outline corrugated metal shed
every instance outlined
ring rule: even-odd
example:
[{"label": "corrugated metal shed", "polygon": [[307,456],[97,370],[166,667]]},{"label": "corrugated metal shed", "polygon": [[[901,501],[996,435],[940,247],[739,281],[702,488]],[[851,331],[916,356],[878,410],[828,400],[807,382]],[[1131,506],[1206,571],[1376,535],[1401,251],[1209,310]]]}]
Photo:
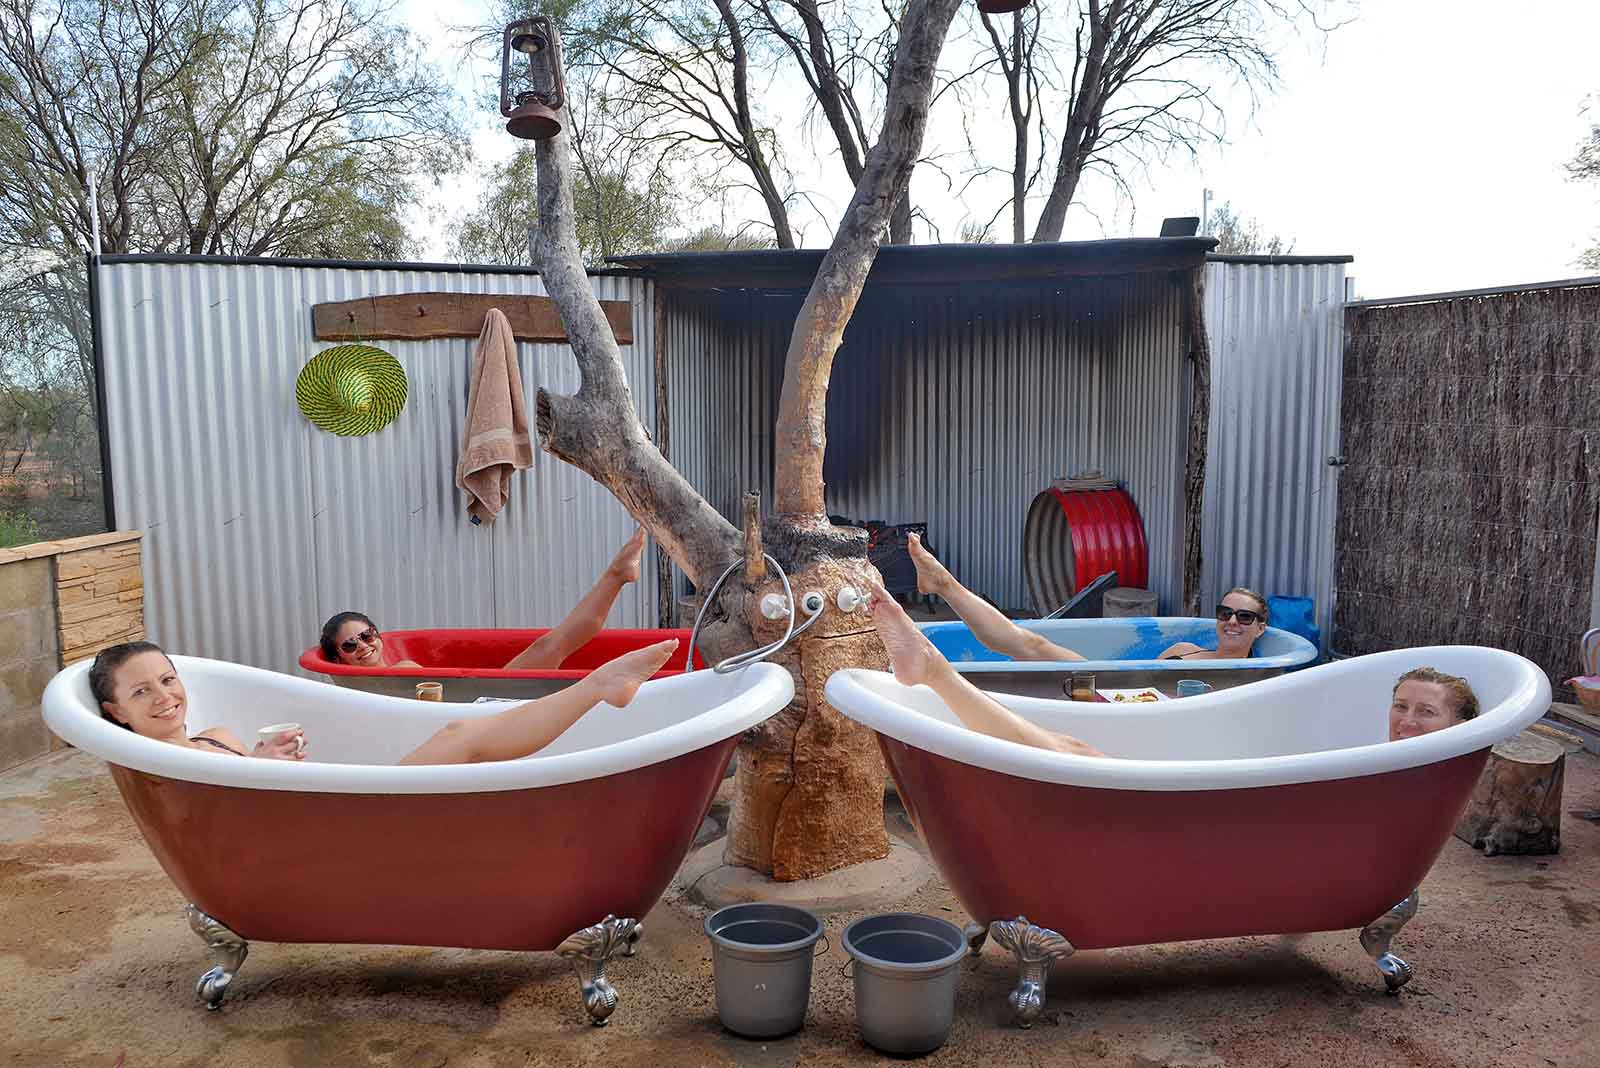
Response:
[{"label": "corrugated metal shed", "polygon": [[[544,454],[514,478],[509,506],[493,526],[471,527],[452,477],[462,432],[474,340],[378,341],[407,371],[410,395],[399,419],[377,434],[347,439],[322,432],[300,416],[292,394],[299,369],[325,344],[312,340],[310,308],[317,303],[404,292],[543,293],[533,272],[258,261],[108,257],[99,266],[97,311],[117,525],[145,530],[147,621],[152,639],[189,653],[288,671],[329,614],[351,608],[367,612],[382,626],[532,626],[553,624],[583,595],[632,527],[624,509],[587,475]],[[645,425],[654,424],[653,320],[650,282],[608,273],[593,280],[600,298],[634,301],[634,343],[621,349]],[[577,387],[577,368],[565,344],[521,344],[518,351],[530,418],[539,385],[568,393]],[[614,626],[654,626],[657,588],[646,578],[623,592],[610,618]]]},{"label": "corrugated metal shed", "polygon": [[[998,277],[977,285],[936,285],[940,248],[882,249],[891,285],[870,286],[846,333],[830,385],[826,474],[828,509],[859,519],[930,522],[930,539],[962,581],[1003,606],[1025,607],[1020,548],[1027,505],[1054,477],[1095,468],[1124,483],[1139,503],[1151,549],[1151,583],[1166,610],[1178,611],[1181,588],[1182,487],[1189,376],[1180,358],[1180,293],[1162,273],[1012,282]],[[1336,451],[1344,256],[1212,256],[1207,265],[1206,315],[1212,355],[1212,413],[1203,523],[1202,598],[1209,604],[1236,583],[1274,594],[1313,596],[1325,636],[1331,619],[1333,496],[1337,473],[1325,460]],[[674,463],[731,519],[746,488],[771,494],[771,435],[788,332],[801,298],[790,287],[820,263],[820,252],[767,252],[629,258],[656,278],[667,301],[667,376]],[[1001,247],[957,254],[942,272],[1005,274],[1006,256],[1045,271],[1062,265],[1065,252]],[[1148,240],[1122,253],[1152,251]]]},{"label": "corrugated metal shed", "polygon": [[1331,636],[1334,538],[1338,470],[1326,461],[1339,452],[1339,401],[1342,361],[1342,315],[1347,257],[1239,257],[1209,262],[1206,281],[1206,323],[1212,351],[1212,401],[1203,518],[1205,553],[1202,572],[1202,604],[1215,604],[1229,587],[1242,584],[1267,594],[1313,597],[1325,644]]},{"label": "corrugated metal shed", "polygon": [[[1125,482],[1140,506],[1151,547],[1151,583],[1167,605],[1177,604],[1182,582],[1180,549],[1187,374],[1181,340],[1181,292],[1165,272],[1041,283],[870,287],[857,307],[834,366],[828,403],[827,503],[830,513],[891,522],[928,521],[931,542],[961,580],[1005,606],[1026,604],[1020,561],[1022,526],[1028,504],[1053,478],[1096,467]],[[801,295],[749,290],[667,290],[667,368],[673,461],[719,510],[733,518],[744,490],[757,489],[771,499],[772,434],[787,339]]]}]

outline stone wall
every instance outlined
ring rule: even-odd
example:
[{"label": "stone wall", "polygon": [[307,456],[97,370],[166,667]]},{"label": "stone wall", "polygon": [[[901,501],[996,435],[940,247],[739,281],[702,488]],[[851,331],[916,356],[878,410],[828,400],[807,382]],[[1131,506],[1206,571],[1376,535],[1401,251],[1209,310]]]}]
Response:
[{"label": "stone wall", "polygon": [[91,656],[109,645],[145,638],[139,531],[121,531],[0,550],[0,771],[47,753],[60,745],[43,724],[40,707],[43,688],[61,667]]}]

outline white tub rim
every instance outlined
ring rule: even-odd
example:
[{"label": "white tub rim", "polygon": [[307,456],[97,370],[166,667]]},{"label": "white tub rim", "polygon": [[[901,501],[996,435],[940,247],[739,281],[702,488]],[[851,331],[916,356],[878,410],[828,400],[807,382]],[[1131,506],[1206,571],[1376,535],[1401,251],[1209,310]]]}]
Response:
[{"label": "white tub rim", "polygon": [[[1548,679],[1536,665],[1515,653],[1473,646],[1435,646],[1380,652],[1174,702],[1119,706],[1117,716],[1158,719],[1164,716],[1223,714],[1230,703],[1288,698],[1298,688],[1334,682],[1343,673],[1381,671],[1392,679],[1442,653],[1485,654],[1515,673],[1513,693],[1465,723],[1415,738],[1290,755],[1214,760],[1160,760],[1093,757],[1052,752],[988,736],[930,717],[885,695],[908,690],[886,672],[846,669],[833,674],[826,686],[826,698],[839,712],[887,737],[958,762],[1043,783],[1110,789],[1165,792],[1242,789],[1348,779],[1425,766],[1486,749],[1539,719],[1549,707],[1551,691]],[[1069,702],[996,693],[991,695],[1007,707],[1060,706]]]},{"label": "white tub rim", "polygon": [[[737,688],[733,695],[703,711],[656,730],[574,752],[476,764],[396,766],[257,759],[185,747],[146,738],[104,718],[88,696],[87,675],[93,661],[85,659],[62,670],[46,687],[42,703],[45,724],[64,741],[114,765],[171,779],[216,786],[311,793],[378,794],[455,794],[520,790],[568,784],[623,773],[667,761],[731,738],[767,719],[791,702],[794,680],[783,667],[758,662],[732,676]],[[421,703],[216,660],[172,654],[170,658],[182,678],[197,671],[218,671],[243,677],[268,676],[272,686],[347,705],[391,704],[414,714]],[[703,670],[645,682],[639,692],[658,698],[673,696],[675,690],[691,691],[731,678]],[[489,714],[505,706],[440,702],[428,711],[437,710],[440,726],[452,719]]]}]

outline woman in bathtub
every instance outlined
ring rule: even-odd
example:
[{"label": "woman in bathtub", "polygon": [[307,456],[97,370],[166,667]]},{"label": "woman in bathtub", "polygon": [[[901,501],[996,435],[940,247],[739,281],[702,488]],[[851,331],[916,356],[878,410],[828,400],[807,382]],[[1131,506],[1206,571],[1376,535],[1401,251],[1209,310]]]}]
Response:
[{"label": "woman in bathtub", "polygon": [[[965,588],[921,543],[919,536],[908,534],[908,550],[917,571],[919,593],[942,597],[985,647],[1019,661],[1084,661],[1081,654],[1052,642],[1039,633],[1019,626],[975,593]],[[1217,648],[1209,650],[1190,642],[1175,643],[1160,654],[1159,659],[1248,659],[1255,641],[1266,630],[1267,608],[1265,600],[1258,594],[1241,586],[1228,591],[1217,608]]]},{"label": "woman in bathtub", "polygon": [[[1096,757],[1109,756],[1077,738],[1040,727],[1010,710],[979,689],[954,669],[881,586],[875,586],[870,605],[874,626],[887,647],[894,677],[905,686],[926,685],[948,706],[965,728],[1001,739],[1057,752]],[[1405,673],[1395,683],[1389,714],[1389,741],[1421,736],[1477,717],[1479,703],[1466,680],[1425,666]]]},{"label": "woman in bathtub", "polygon": [[[567,657],[593,639],[600,632],[614,602],[624,587],[638,579],[645,536],[644,528],[637,528],[592,588],[558,625],[540,637],[504,665],[505,670],[557,669]],[[320,632],[320,647],[326,661],[360,667],[425,667],[413,660],[388,660],[385,655],[383,638],[376,624],[362,612],[346,611],[329,618]]]},{"label": "woman in bathtub", "polygon": [[1269,610],[1265,597],[1241,585],[1228,591],[1216,607],[1216,629],[1217,643],[1215,649],[1206,649],[1195,643],[1179,641],[1159,654],[1159,660],[1246,659],[1250,657],[1254,642],[1265,632],[1269,618]]},{"label": "woman in bathtub", "polygon": [[[550,695],[510,707],[496,714],[451,721],[398,762],[402,764],[457,764],[518,759],[536,753],[562,734],[590,709],[603,702],[619,708],[629,705],[640,685],[661,668],[679,644],[674,638],[617,657],[589,673],[572,686]],[[173,664],[159,647],[146,641],[113,646],[99,654],[89,673],[89,684],[104,717],[146,738],[204,751],[273,759],[304,759],[306,747],[300,730],[282,732],[248,752],[239,738],[224,728],[211,728],[190,737],[186,728],[187,694]]]}]

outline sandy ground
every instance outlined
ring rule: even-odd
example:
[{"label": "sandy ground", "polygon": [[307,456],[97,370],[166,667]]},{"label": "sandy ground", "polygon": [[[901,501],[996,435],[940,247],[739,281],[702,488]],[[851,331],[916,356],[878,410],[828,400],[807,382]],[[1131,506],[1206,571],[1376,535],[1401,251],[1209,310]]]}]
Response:
[{"label": "sandy ground", "polygon": [[[807,1027],[794,1037],[761,1044],[723,1033],[715,1016],[710,958],[696,913],[667,902],[650,912],[640,955],[610,970],[623,999],[609,1028],[588,1027],[572,974],[556,956],[397,948],[255,945],[221,1012],[206,1013],[191,992],[206,957],[178,914],[183,903],[145,848],[102,766],[84,754],[66,751],[0,776],[0,1066],[392,1066],[396,1068],[602,1064],[612,1068],[694,1065],[856,1065],[889,1063],[859,1041],[838,933],[858,912],[827,917],[832,947],[817,963]],[[1043,1020],[1028,1033],[1009,1027],[1004,998],[1014,979],[1009,957],[993,945],[962,973],[952,1039],[923,1062],[932,1065],[1089,1065],[1107,1068],[1232,1068],[1236,1066],[1596,1066],[1600,1055],[1600,758],[1579,753],[1568,758],[1563,851],[1558,857],[1486,858],[1452,839],[1422,889],[1422,911],[1395,943],[1418,971],[1403,996],[1390,998],[1352,932],[1285,938],[1239,939],[1081,954],[1056,967]],[[967,921],[948,891],[937,879],[908,899],[915,910]],[[891,828],[905,833],[904,817],[891,811]]]}]

